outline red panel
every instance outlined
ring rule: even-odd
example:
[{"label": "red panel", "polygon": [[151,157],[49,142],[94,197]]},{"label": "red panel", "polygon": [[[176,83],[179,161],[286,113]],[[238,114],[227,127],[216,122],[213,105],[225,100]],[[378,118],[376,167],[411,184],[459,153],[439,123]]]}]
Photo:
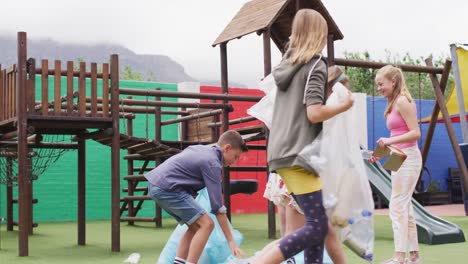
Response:
[{"label": "red panel", "polygon": [[[231,210],[233,214],[238,213],[263,213],[267,212],[267,200],[263,196],[265,188],[267,176],[265,172],[231,172],[231,179],[256,179],[258,182],[258,191],[252,195],[242,194],[236,194],[231,197]],[[234,166],[266,166],[266,155],[265,151],[250,150],[249,152],[243,154]],[[234,111],[228,114],[230,119],[234,119],[248,116],[246,110],[252,106],[255,102],[243,102],[233,101],[232,103]],[[235,88],[229,88],[229,94],[234,95],[259,96],[264,96],[263,92],[257,89]],[[214,86],[200,86],[200,93],[210,93],[221,94],[221,88]],[[248,123],[232,125],[230,128],[249,126],[262,123],[259,121],[248,122]],[[264,140],[256,142],[250,142],[253,144],[265,144]],[[210,100],[202,99],[200,103],[210,102]]]}]

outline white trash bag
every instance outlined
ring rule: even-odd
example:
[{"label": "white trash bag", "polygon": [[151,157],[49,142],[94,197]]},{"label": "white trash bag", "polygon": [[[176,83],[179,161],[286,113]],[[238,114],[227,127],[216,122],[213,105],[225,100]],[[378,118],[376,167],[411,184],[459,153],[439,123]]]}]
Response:
[{"label": "white trash bag", "polygon": [[[354,106],[347,111],[323,122],[323,129],[321,134],[298,155],[309,161],[309,165],[320,175],[322,185],[323,201],[329,220],[338,232],[342,242],[357,254],[368,261],[372,261],[374,240],[373,221],[373,215],[374,205],[371,190],[367,176],[359,144],[357,131],[354,126],[357,115]],[[338,82],[333,88],[334,90],[326,102],[327,105],[336,105],[343,101],[348,95],[348,89]]]},{"label": "white trash bag", "polygon": [[272,119],[273,115],[273,108],[277,90],[277,87],[273,75],[269,73],[259,84],[259,89],[263,91],[265,95],[261,100],[247,110],[247,114],[251,115],[261,121],[269,128],[271,128]]}]

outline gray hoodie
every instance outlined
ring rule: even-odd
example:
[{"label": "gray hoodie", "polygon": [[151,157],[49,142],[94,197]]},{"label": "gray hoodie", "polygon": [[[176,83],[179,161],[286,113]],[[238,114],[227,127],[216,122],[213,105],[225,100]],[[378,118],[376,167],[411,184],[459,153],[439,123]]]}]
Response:
[{"label": "gray hoodie", "polygon": [[[311,172],[315,172],[298,154],[304,147],[312,142],[318,135],[322,129],[322,123],[313,124],[307,119],[306,107],[310,105],[326,103],[327,62],[322,58],[315,67],[310,77],[307,89],[305,90],[306,80],[309,72],[311,68],[319,58],[318,56],[313,57],[307,64],[292,65],[287,59],[291,52],[287,52],[282,61],[278,66],[274,68],[273,73],[278,89],[275,101],[273,113],[273,118],[268,140],[268,162],[270,171],[274,171],[277,169],[295,166],[299,166]],[[305,104],[303,103],[304,93],[305,92]]]}]

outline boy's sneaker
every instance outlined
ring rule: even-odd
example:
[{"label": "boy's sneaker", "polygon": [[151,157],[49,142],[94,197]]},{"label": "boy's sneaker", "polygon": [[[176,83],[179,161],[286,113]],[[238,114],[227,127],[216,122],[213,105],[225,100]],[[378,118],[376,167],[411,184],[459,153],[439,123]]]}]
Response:
[{"label": "boy's sneaker", "polygon": [[292,257],[288,259],[287,259],[285,263],[288,264],[296,264],[295,259],[296,258]]},{"label": "boy's sneaker", "polygon": [[405,263],[408,264],[420,264],[424,263],[422,261],[422,257],[419,256],[418,258],[413,261],[409,258],[406,259]]},{"label": "boy's sneaker", "polygon": [[226,263],[229,264],[249,264],[249,259],[235,259],[233,260],[232,260]]},{"label": "boy's sneaker", "polygon": [[395,258],[391,258],[391,259],[386,260],[380,263],[381,264],[404,264],[406,263],[406,259],[405,261],[397,261],[399,260]]}]

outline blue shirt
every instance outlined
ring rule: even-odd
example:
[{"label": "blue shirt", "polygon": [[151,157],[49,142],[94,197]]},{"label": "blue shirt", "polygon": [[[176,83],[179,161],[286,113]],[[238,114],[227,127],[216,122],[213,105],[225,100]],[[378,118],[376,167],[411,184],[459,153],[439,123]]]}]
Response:
[{"label": "blue shirt", "polygon": [[148,182],[166,191],[182,191],[187,192],[193,195],[206,186],[209,195],[211,206],[211,212],[215,214],[220,213],[225,213],[226,209],[222,203],[222,187],[221,183],[223,158],[222,151],[217,147],[201,145],[195,145],[187,148],[180,153],[171,157],[151,171],[144,175]]}]

